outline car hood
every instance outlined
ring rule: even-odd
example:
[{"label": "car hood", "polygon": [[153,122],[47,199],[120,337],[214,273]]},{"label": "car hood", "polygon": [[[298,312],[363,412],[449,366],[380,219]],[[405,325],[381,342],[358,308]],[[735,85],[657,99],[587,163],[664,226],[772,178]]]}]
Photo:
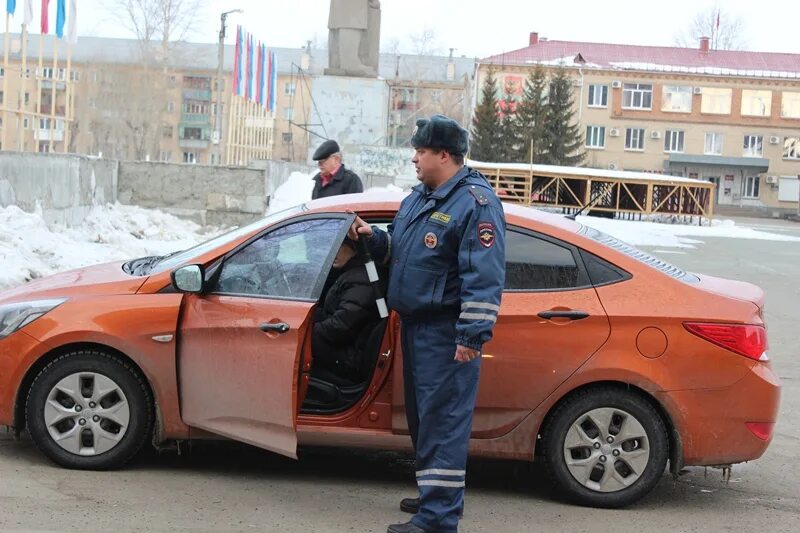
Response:
[{"label": "car hood", "polygon": [[121,269],[124,262],[119,261],[75,269],[36,279],[20,286],[0,293],[0,302],[4,303],[41,297],[84,296],[121,294],[135,294],[147,278],[128,275]]}]

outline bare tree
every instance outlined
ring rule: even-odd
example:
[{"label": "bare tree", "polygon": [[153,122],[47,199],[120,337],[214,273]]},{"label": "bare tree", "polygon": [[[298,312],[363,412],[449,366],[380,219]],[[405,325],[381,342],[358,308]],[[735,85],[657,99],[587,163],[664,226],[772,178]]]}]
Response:
[{"label": "bare tree", "polygon": [[411,52],[416,55],[440,55],[443,53],[436,36],[435,30],[429,27],[423,29],[416,33],[413,33],[408,36],[411,44]]},{"label": "bare tree", "polygon": [[192,32],[200,6],[200,0],[113,0],[105,4],[114,18],[135,37],[138,43],[136,62],[128,68],[102,74],[111,78],[108,83],[101,83],[96,99],[98,111],[92,125],[96,140],[107,147],[106,152],[112,157],[140,159],[158,158],[164,127],[163,115],[167,110],[170,89],[175,87],[179,80],[170,71],[180,51],[179,42]]},{"label": "bare tree", "polygon": [[710,41],[710,48],[714,50],[741,50],[746,48],[745,25],[743,19],[722,8],[719,4],[715,5],[697,14],[687,29],[676,36],[675,43],[679,46],[692,48],[697,47],[701,37],[708,37]]},{"label": "bare tree", "polygon": [[381,53],[396,55],[401,53],[400,39],[396,37],[392,37],[384,40],[381,44]]}]

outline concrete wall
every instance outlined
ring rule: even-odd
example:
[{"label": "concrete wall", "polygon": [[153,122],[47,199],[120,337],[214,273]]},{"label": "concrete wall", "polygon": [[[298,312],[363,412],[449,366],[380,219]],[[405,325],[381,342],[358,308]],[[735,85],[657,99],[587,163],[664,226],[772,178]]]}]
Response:
[{"label": "concrete wall", "polygon": [[121,162],[119,169],[118,198],[121,203],[159,209],[172,214],[193,220],[202,225],[227,226],[247,223],[264,214],[267,204],[267,190],[264,170],[253,168],[225,167],[160,163],[156,162]]},{"label": "concrete wall", "polygon": [[366,188],[373,187],[381,187],[391,184],[404,188],[409,188],[417,183],[415,171],[411,161],[413,150],[406,147],[393,147],[362,145],[358,146],[346,145],[343,148],[346,165],[361,176]]},{"label": "concrete wall", "polygon": [[79,224],[93,206],[117,201],[118,161],[106,160],[74,155],[0,152],[0,206],[17,205],[29,213],[40,207],[45,221],[49,224],[57,223],[70,226]]}]

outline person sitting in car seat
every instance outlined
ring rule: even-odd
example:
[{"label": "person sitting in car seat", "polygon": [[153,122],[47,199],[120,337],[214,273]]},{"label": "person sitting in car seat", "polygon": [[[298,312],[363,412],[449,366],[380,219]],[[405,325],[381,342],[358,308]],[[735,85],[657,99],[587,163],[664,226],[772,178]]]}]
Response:
[{"label": "person sitting in car seat", "polygon": [[[337,274],[336,279],[326,293],[322,302],[315,311],[312,335],[312,348],[314,365],[326,368],[340,376],[357,381],[366,378],[362,374],[363,350],[368,336],[380,319],[376,303],[376,298],[362,259],[357,254],[354,242],[346,237],[333,262],[333,274]],[[384,287],[381,281],[382,291]]]}]

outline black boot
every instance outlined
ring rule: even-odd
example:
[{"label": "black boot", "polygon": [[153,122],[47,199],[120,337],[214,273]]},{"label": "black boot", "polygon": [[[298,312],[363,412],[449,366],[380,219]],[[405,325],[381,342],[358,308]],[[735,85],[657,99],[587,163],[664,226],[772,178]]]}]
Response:
[{"label": "black boot", "polygon": [[416,514],[419,510],[420,506],[420,498],[403,498],[400,503],[400,507],[401,511],[412,514]]},{"label": "black boot", "polygon": [[417,526],[410,521],[405,523],[399,524],[394,524],[389,526],[386,533],[425,533],[425,530]]}]

